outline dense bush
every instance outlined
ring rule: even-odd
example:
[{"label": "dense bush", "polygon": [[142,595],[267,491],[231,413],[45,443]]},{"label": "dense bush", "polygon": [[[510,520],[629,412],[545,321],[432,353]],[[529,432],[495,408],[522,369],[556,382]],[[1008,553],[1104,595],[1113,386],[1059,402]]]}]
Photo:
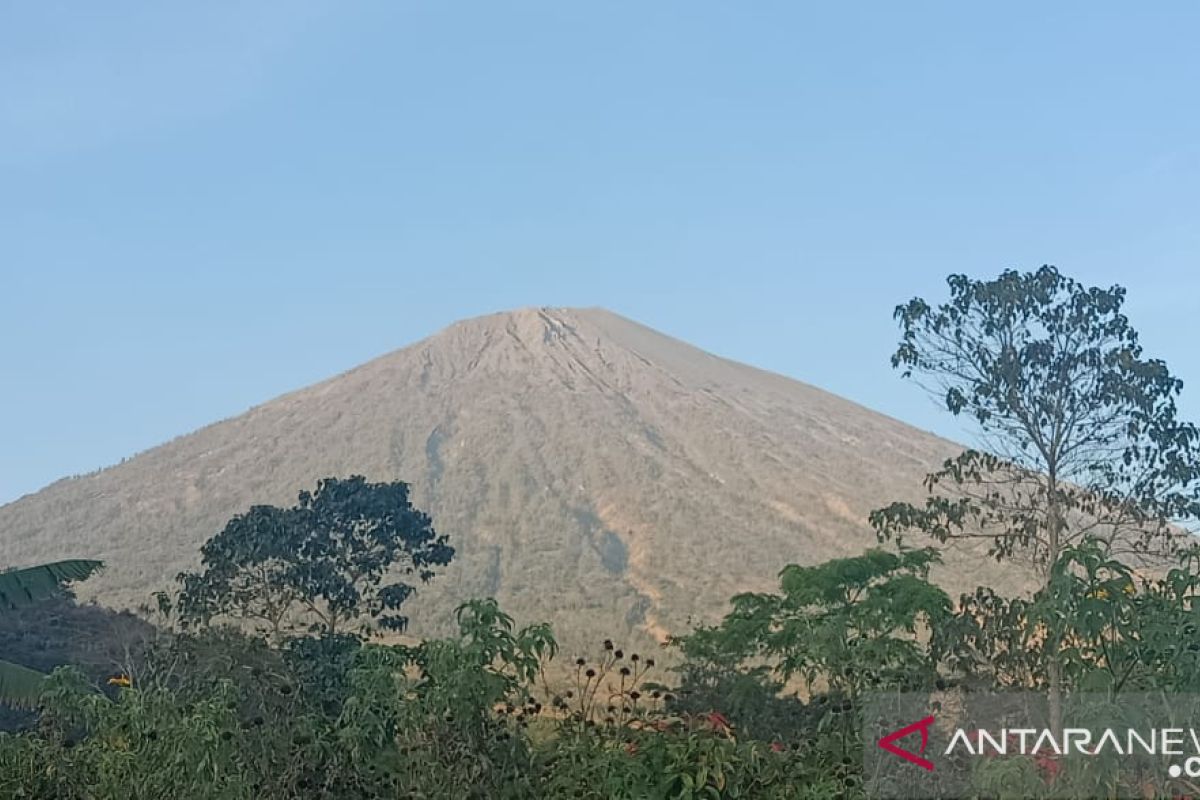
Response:
[{"label": "dense bush", "polygon": [[[561,661],[547,625],[519,627],[490,600],[473,601],[458,609],[458,636],[411,645],[383,645],[348,634],[303,636],[278,642],[217,624],[143,637],[125,672],[108,682],[92,668],[60,667],[48,682],[35,728],[0,736],[0,796],[73,800],[112,798],[558,798],[814,798],[862,796],[862,742],[855,723],[861,696],[871,690],[1046,686],[1049,660],[1063,664],[1067,688],[1118,693],[1153,688],[1193,691],[1200,683],[1195,555],[1156,577],[1139,574],[1113,557],[1104,542],[1087,540],[1063,553],[1046,588],[1027,599],[1006,599],[984,590],[963,599],[956,611],[924,575],[936,558],[930,551],[879,552],[781,572],[780,593],[739,596],[726,620],[675,640],[671,669],[658,664],[673,654],[637,654],[605,640],[594,657]],[[1062,788],[1069,775],[1052,765],[1019,758],[988,761],[976,775],[982,797],[998,787],[1030,796]]]},{"label": "dense bush", "polygon": [[576,665],[575,676],[555,692],[544,671],[555,653],[555,642],[545,625],[520,629],[491,601],[477,601],[459,609],[460,636],[411,646],[363,644],[351,638],[295,640],[284,648],[227,628],[210,628],[163,639],[146,653],[143,668],[114,699],[98,692],[77,668],[58,669],[47,686],[37,731],[0,737],[0,796],[50,798],[336,798],[417,797],[478,798],[569,797],[819,797],[856,779],[844,763],[824,763],[794,749],[743,737],[719,714],[678,714],[668,706],[671,694],[646,679],[655,663],[607,643],[600,659]]},{"label": "dense bush", "polygon": [[[134,669],[146,646],[158,635],[153,626],[129,612],[117,612],[92,604],[78,604],[69,590],[63,589],[16,613],[0,613],[0,655],[6,660],[45,674],[62,665],[75,665],[93,682],[101,684],[117,671]],[[0,704],[0,731],[14,731],[24,729],[36,723],[37,716],[34,710],[12,705]]]}]

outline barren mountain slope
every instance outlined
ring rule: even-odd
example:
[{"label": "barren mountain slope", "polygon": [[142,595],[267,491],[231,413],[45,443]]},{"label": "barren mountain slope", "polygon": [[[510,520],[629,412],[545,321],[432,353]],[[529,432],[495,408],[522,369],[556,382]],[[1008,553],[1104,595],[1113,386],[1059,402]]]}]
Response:
[{"label": "barren mountain slope", "polygon": [[[100,557],[110,566],[80,593],[114,605],[135,605],[197,561],[197,547],[230,517],[254,503],[289,504],[320,477],[361,473],[374,480],[404,479],[459,552],[455,563],[421,591],[410,607],[416,634],[445,631],[453,604],[470,596],[494,595],[522,620],[550,619],[569,641],[634,629],[647,636],[683,629],[690,618],[714,619],[733,592],[771,588],[782,565],[857,553],[876,541],[865,520],[869,510],[899,497],[919,497],[922,475],[957,449],[950,443],[807,385],[716,357],[604,310],[542,309],[499,314],[461,322],[417,344],[178,439],[93,475],[61,481],[0,509],[0,564],[22,564],[66,556]],[[953,591],[997,579],[997,567],[976,556],[954,555],[939,577]]]}]

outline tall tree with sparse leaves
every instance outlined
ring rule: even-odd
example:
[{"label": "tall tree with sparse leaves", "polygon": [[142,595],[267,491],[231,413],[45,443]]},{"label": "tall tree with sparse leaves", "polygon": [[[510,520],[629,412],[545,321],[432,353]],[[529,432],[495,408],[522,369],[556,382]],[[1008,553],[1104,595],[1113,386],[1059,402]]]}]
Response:
[{"label": "tall tree with sparse leaves", "polygon": [[315,492],[302,491],[294,507],[256,506],[233,519],[202,547],[202,571],[180,574],[179,617],[187,623],[206,622],[221,616],[252,624],[276,637],[301,629],[330,635],[348,632],[368,634],[377,626],[400,631],[409,621],[397,611],[414,590],[411,578],[427,581],[434,575],[433,567],[448,565],[454,553],[445,536],[436,533],[428,516],[411,505],[407,483],[369,483],[360,475],[346,479],[330,478],[319,481]]},{"label": "tall tree with sparse leaves", "polygon": [[[949,277],[950,300],[935,306],[918,297],[895,309],[903,336],[891,363],[934,395],[952,415],[971,420],[981,446],[965,450],[927,478],[928,498],[920,505],[898,502],[872,513],[871,520],[882,540],[918,531],[940,540],[983,538],[996,558],[1022,561],[1045,586],[1062,554],[1090,537],[1104,540],[1113,556],[1134,559],[1166,554],[1188,543],[1176,525],[1200,520],[1200,440],[1196,427],[1177,418],[1176,402],[1183,385],[1161,360],[1146,357],[1135,330],[1124,313],[1125,289],[1086,287],[1048,265],[1032,272],[1005,271],[995,280],[975,280],[961,274]],[[1053,702],[1062,685],[1053,642],[1047,642]]]}]

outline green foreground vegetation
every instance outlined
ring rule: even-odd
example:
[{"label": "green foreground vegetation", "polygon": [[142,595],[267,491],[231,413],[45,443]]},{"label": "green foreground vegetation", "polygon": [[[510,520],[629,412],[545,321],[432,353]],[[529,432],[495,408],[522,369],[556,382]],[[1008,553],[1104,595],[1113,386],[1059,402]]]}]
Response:
[{"label": "green foreground vegetation", "polygon": [[[548,625],[519,626],[489,598],[460,606],[457,637],[382,645],[378,632],[404,630],[403,601],[454,557],[453,548],[409,502],[407,485],[327,478],[290,508],[255,507],[205,544],[201,569],[179,576],[177,592],[155,596],[155,627],[143,626],[116,646],[118,671],[99,658],[74,658],[41,682],[36,712],[6,720],[11,733],[0,734],[0,797],[99,798],[826,798],[863,796],[863,748],[856,717],[866,691],[1025,688],[1047,692],[1053,710],[1067,692],[1200,691],[1200,555],[1185,527],[1200,518],[1200,444],[1195,427],[1176,419],[1174,401],[1183,386],[1161,362],[1146,358],[1122,310],[1123,290],[1084,288],[1049,268],[982,281],[952,276],[950,301],[936,307],[917,299],[896,310],[903,336],[893,363],[977,427],[987,450],[968,450],[929,477],[925,503],[888,505],[871,516],[881,545],[855,557],[781,569],[777,592],[737,595],[725,619],[676,637],[662,653],[628,653],[617,640],[599,641],[589,658],[563,655]],[[1007,597],[988,587],[954,601],[928,578],[953,539],[1027,571],[1039,588],[1030,596]],[[1053,760],[990,759],[975,774],[978,797],[1062,795],[1072,776]],[[1159,785],[1097,787],[1100,795],[1177,796],[1193,792],[1183,779]],[[11,690],[0,671],[0,688],[13,702],[31,698],[28,682]],[[5,602],[9,621],[33,614],[27,603]],[[51,581],[85,578],[84,568]]]}]

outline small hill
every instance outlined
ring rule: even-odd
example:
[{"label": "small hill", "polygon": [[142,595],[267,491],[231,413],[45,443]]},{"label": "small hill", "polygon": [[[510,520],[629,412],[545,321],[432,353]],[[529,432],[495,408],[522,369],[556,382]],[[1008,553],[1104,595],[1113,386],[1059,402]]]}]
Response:
[{"label": "small hill", "polygon": [[[363,474],[372,480],[404,479],[457,549],[457,560],[411,602],[414,634],[445,632],[453,605],[467,597],[493,595],[522,621],[550,619],[571,646],[604,635],[662,636],[695,620],[716,619],[734,592],[770,589],[781,566],[855,554],[876,541],[866,521],[868,511],[894,499],[919,497],[924,474],[958,449],[956,445],[803,383],[719,358],[604,309],[529,309],[471,319],[317,385],[296,391],[86,477],[66,479],[0,508],[0,563],[14,565],[72,556],[102,557],[109,566],[101,576],[81,586],[79,595],[118,607],[135,606],[198,561],[198,547],[230,517],[255,503],[289,504],[321,476]],[[996,566],[977,554],[952,552],[938,579],[955,592],[1004,578]]]}]

